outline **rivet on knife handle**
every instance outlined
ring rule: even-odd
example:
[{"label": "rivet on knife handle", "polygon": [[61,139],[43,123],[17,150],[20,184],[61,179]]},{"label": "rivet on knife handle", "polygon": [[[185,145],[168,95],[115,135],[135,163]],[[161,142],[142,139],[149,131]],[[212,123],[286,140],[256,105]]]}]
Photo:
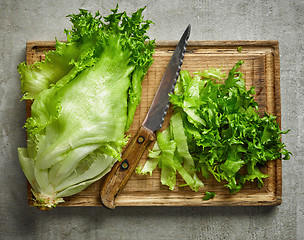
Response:
[{"label": "rivet on knife handle", "polygon": [[122,156],[122,160],[116,163],[113,167],[111,171],[107,176],[106,174],[104,181],[108,184],[103,184],[101,188],[100,195],[100,199],[102,204],[106,207],[111,209],[115,209],[115,199],[120,190],[124,187],[129,178],[133,173],[138,163],[149,144],[155,140],[155,134],[149,130],[142,126],[129,144],[125,151],[123,152]]}]

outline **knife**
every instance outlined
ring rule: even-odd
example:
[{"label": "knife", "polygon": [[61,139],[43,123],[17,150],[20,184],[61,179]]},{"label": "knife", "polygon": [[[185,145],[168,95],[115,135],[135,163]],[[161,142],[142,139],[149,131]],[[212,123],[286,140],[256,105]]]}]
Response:
[{"label": "knife", "polygon": [[191,25],[189,24],[177,45],[164,74],[158,88],[149,110],[141,126],[134,137],[128,145],[122,155],[122,161],[116,162],[110,172],[105,177],[101,185],[100,198],[101,203],[106,207],[111,209],[115,209],[115,199],[133,173],[144,152],[151,143],[156,140],[155,131],[161,128],[169,106],[169,93],[173,93],[174,88],[180,71],[189,37],[190,35]]}]

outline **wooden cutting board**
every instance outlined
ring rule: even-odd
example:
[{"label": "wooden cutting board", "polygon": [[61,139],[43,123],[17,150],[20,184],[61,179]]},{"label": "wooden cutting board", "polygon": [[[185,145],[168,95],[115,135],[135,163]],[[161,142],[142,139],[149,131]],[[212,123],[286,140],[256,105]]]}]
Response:
[{"label": "wooden cutting board", "polygon": [[[238,60],[245,60],[240,70],[244,75],[247,87],[255,86],[256,92],[255,98],[259,105],[261,113],[265,111],[277,116],[277,120],[280,125],[281,119],[280,83],[279,41],[189,41],[182,69],[191,72],[207,69],[211,67],[222,68],[223,72],[228,73]],[[265,181],[264,188],[258,189],[255,183],[248,183],[238,194],[230,194],[224,183],[219,183],[213,178],[203,180],[205,187],[198,192],[192,192],[189,187],[176,188],[173,192],[160,184],[160,172],[156,169],[151,176],[141,176],[134,173],[122,191],[116,199],[116,206],[188,206],[225,205],[229,206],[272,205],[280,205],[282,198],[282,179],[281,160],[271,161],[261,171],[270,175]],[[142,100],[136,112],[134,120],[129,133],[133,136],[143,121],[156,91],[162,76],[174,50],[177,42],[157,42],[153,64],[150,68],[142,84]],[[99,195],[101,179],[90,186],[79,194],[65,198],[65,202],[57,206],[102,206],[99,200]],[[27,42],[26,59],[28,64],[43,60],[47,51],[54,49],[55,42],[36,42]],[[205,191],[213,191],[217,194],[214,199],[207,201],[202,201]],[[28,183],[28,204],[33,206],[32,194]],[[147,158],[148,151],[146,151],[139,164],[144,164]],[[30,116],[30,102],[27,102],[27,117]],[[171,111],[169,111],[165,121],[165,128],[171,115]],[[181,178],[177,177],[178,185],[184,182]],[[243,47],[241,53],[237,50],[239,46]]]}]

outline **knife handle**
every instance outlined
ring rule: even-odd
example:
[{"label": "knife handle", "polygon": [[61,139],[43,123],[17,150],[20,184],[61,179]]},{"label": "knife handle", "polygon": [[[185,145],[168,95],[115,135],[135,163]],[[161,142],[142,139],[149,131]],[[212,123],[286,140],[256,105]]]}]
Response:
[{"label": "knife handle", "polygon": [[129,179],[133,173],[138,163],[148,146],[151,142],[155,141],[155,135],[152,131],[148,129],[141,125],[135,136],[128,145],[125,150],[122,154],[122,160],[115,163],[113,167],[109,173],[105,177],[101,187],[100,196],[100,200],[103,205],[108,208],[113,209],[115,208],[115,199],[117,195],[122,189]]}]

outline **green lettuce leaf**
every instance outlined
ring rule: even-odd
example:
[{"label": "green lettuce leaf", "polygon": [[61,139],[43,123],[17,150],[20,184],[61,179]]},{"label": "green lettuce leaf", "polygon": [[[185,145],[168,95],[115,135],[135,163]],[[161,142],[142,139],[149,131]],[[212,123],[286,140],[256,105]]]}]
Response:
[{"label": "green lettuce leaf", "polygon": [[168,186],[170,190],[174,190],[176,185],[176,175],[177,173],[182,177],[185,182],[186,183],[179,186],[189,186],[193,190],[197,192],[199,188],[204,186],[200,179],[198,177],[195,170],[194,161],[188,150],[188,146],[186,141],[186,137],[181,116],[179,113],[177,113],[171,117],[171,127],[167,129],[162,132],[158,131],[157,134],[157,142],[154,146],[152,150],[149,154],[149,158],[146,163],[142,169],[138,168],[137,173],[141,174],[145,174],[150,173],[151,176],[153,170],[158,166],[161,170],[161,183]]},{"label": "green lettuce leaf", "polygon": [[213,192],[206,191],[205,194],[205,196],[203,198],[204,201],[207,201],[214,198],[216,194]]},{"label": "green lettuce leaf", "polygon": [[[237,70],[244,62],[239,60],[230,71],[227,78],[219,69],[211,68],[202,72],[197,72],[191,75],[188,71],[181,71],[174,93],[169,96],[174,112],[170,122],[171,136],[166,142],[174,141],[177,149],[172,157],[166,164],[174,168],[173,162],[175,158],[179,159],[187,172],[192,178],[192,182],[185,177],[184,178],[193,191],[203,186],[196,174],[201,173],[203,177],[207,178],[211,175],[219,182],[223,181],[231,193],[235,193],[241,190],[246,181],[256,181],[258,187],[263,187],[263,179],[269,176],[260,171],[260,167],[268,161],[279,159],[289,159],[291,153],[285,149],[285,145],[281,141],[281,134],[285,134],[289,131],[281,131],[275,116],[266,113],[262,114],[258,112],[258,106],[253,97],[255,92],[253,87],[247,90],[245,84],[242,73]],[[164,140],[157,135],[157,144],[161,146]],[[174,170],[170,176],[172,182]],[[195,178],[197,184],[192,184]],[[159,153],[157,159],[161,158]],[[156,150],[151,151],[156,154]],[[149,172],[153,171],[151,167]]]},{"label": "green lettuce leaf", "polygon": [[45,61],[28,66],[24,62],[17,67],[21,75],[21,87],[24,94],[23,99],[32,99],[31,117],[27,119],[25,125],[28,135],[27,148],[19,148],[19,159],[25,174],[31,184],[37,205],[50,208],[63,201],[62,197],[70,196],[79,192],[106,174],[120,157],[122,148],[126,143],[125,134],[132,123],[135,111],[141,97],[141,83],[148,69],[153,61],[154,41],[150,41],[146,33],[152,21],[144,21],[142,14],[144,8],[139,9],[130,17],[124,12],[118,14],[118,5],[109,16],[103,18],[98,12],[94,15],[85,10],[80,10],[79,14],[68,15],[73,25],[71,30],[65,30],[67,37],[67,42],[57,42],[55,51],[47,52]]}]

